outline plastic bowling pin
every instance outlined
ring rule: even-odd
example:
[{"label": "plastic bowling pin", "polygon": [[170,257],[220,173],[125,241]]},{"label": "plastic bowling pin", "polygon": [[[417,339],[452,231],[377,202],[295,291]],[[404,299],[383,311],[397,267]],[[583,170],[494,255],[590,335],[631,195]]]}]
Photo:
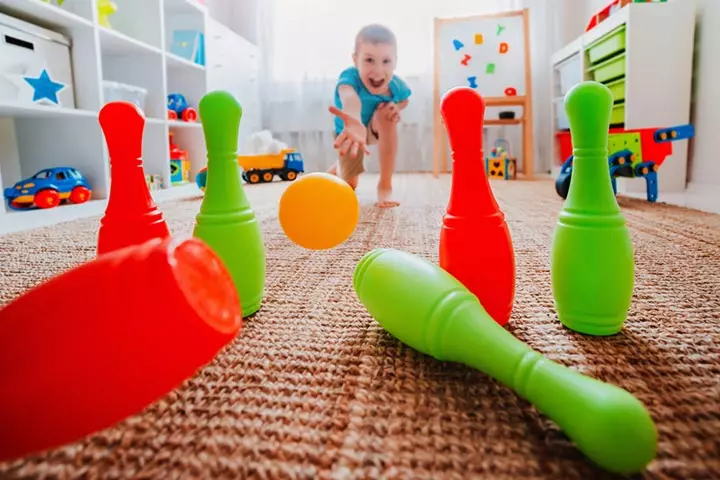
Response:
[{"label": "plastic bowling pin", "polygon": [[166,237],[171,234],[161,212],[153,200],[146,182],[142,156],[142,146],[145,117],[142,111],[132,103],[124,101],[117,101],[106,104],[99,112],[99,121],[105,137],[109,153],[111,170],[111,187],[106,209],[99,228],[97,253],[101,254],[128,246],[143,243],[149,239]]},{"label": "plastic bowling pin", "polygon": [[558,425],[590,459],[607,470],[622,473],[640,472],[655,457],[657,449],[657,432],[651,416],[640,401],[625,390],[582,374],[552,361],[522,342],[501,326],[494,322],[474,295],[443,269],[415,255],[392,249],[376,249],[365,255],[356,266],[353,282],[359,299],[384,329],[409,346],[439,360],[461,363],[484,372],[515,391]]},{"label": "plastic bowling pin", "polygon": [[243,189],[240,168],[237,157],[238,134],[242,111],[241,106],[231,94],[223,91],[215,91],[204,95],[199,104],[199,114],[203,127],[208,154],[207,173],[205,192],[194,230],[194,236],[202,239],[214,249],[225,263],[235,283],[244,315],[249,317],[259,309],[263,298],[266,268],[265,248],[259,224]]},{"label": "plastic bowling pin", "polygon": [[439,243],[439,264],[475,294],[492,318],[501,325],[505,325],[511,316],[515,292],[515,264],[513,244],[505,218],[496,201],[485,173],[482,133],[485,110],[484,99],[469,87],[455,87],[445,94],[441,103],[441,111],[447,131],[453,159],[451,192],[441,231]]},{"label": "plastic bowling pin", "polygon": [[551,247],[551,280],[556,309],[561,323],[574,331],[592,335],[612,335],[621,330],[630,307],[634,280],[634,255],[631,237],[613,192],[608,163],[608,133],[613,97],[607,86],[596,82],[585,82],[575,86],[566,94],[565,101],[573,145],[573,171],[568,195],[560,212]]},{"label": "plastic bowling pin", "polygon": [[221,349],[235,338],[242,325],[242,315],[234,285],[222,262],[208,246],[198,239],[177,240],[168,237],[110,252],[55,277],[29,291],[0,310],[0,461],[17,458],[79,440],[139,412],[181,384],[214,358]]}]

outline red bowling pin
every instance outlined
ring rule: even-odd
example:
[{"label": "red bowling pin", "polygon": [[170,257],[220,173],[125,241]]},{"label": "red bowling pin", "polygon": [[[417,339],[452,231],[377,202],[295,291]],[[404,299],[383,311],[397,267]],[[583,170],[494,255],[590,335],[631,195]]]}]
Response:
[{"label": "red bowling pin", "polygon": [[503,213],[498,206],[485,171],[482,137],[485,103],[482,97],[470,87],[455,87],[446,93],[441,102],[441,112],[447,131],[453,159],[451,192],[440,236],[439,262],[442,267],[475,294],[490,316],[500,325],[504,325],[510,320],[515,292],[515,261],[511,236]]},{"label": "red bowling pin", "polygon": [[235,338],[242,325],[242,314],[234,283],[219,257],[199,239],[178,240],[167,237],[107,253],[63,273],[25,293],[0,310],[0,461],[18,458],[79,440],[139,412],[180,385],[215,357],[217,353]]},{"label": "red bowling pin", "polygon": [[153,200],[146,182],[142,156],[142,146],[145,117],[142,111],[132,103],[123,101],[109,102],[100,110],[99,121],[105,137],[110,158],[111,172],[111,188],[105,213],[102,219],[98,235],[98,255],[131,245],[143,243],[149,239],[169,236],[170,232],[161,212]]}]

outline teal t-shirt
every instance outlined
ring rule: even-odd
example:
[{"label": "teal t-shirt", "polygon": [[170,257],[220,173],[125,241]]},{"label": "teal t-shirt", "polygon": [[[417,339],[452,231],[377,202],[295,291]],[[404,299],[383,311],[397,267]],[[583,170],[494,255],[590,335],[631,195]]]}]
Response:
[{"label": "teal t-shirt", "polygon": [[[411,90],[403,80],[394,75],[389,84],[390,96],[384,95],[377,95],[370,93],[364,85],[359,75],[357,68],[353,66],[345,70],[340,75],[335,90],[335,106],[342,110],[342,103],[338,92],[340,85],[350,85],[355,90],[359,97],[361,102],[361,121],[367,127],[377,107],[382,103],[386,103],[390,102],[399,103],[409,98],[411,94]],[[339,117],[335,117],[335,129],[337,134],[341,133],[344,127],[344,123]]]}]

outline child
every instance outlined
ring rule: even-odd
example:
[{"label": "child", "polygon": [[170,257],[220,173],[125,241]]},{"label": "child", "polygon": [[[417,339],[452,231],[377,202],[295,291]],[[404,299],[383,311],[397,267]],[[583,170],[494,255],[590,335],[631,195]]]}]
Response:
[{"label": "child", "polygon": [[339,160],[327,171],[344,179],[354,190],[357,186],[360,174],[364,172],[363,160],[365,153],[370,154],[367,145],[378,143],[380,170],[380,177],[377,188],[378,207],[394,207],[399,205],[392,197],[392,180],[398,143],[397,123],[400,119],[400,112],[407,106],[411,91],[404,81],[394,75],[397,58],[397,47],[395,35],[386,27],[379,25],[370,25],[361,29],[355,40],[355,50],[352,57],[354,65],[341,73],[335,91],[335,105],[328,110],[335,115],[336,138],[333,146],[339,150]]}]

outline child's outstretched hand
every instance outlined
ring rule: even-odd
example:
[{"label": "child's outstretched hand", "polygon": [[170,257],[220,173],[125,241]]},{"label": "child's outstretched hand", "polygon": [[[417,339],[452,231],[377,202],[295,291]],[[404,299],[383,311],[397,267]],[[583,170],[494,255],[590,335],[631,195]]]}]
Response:
[{"label": "child's outstretched hand", "polygon": [[334,148],[339,149],[341,154],[344,155],[349,152],[352,158],[356,158],[361,148],[368,156],[370,152],[367,148],[367,130],[358,117],[350,115],[334,106],[329,106],[329,112],[341,118],[344,124],[343,130],[334,141]]}]

